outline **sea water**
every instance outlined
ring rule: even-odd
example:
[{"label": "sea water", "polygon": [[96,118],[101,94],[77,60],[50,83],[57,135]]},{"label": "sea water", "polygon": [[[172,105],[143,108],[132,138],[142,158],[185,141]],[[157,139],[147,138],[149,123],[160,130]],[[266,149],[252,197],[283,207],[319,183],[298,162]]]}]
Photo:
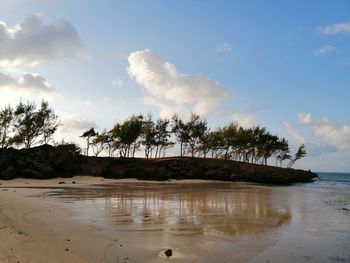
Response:
[{"label": "sea water", "polygon": [[315,180],[315,183],[319,182],[332,183],[339,183],[350,184],[350,173],[341,173],[323,172],[318,172],[318,179],[320,180]]},{"label": "sea water", "polygon": [[[142,256],[144,262],[163,262],[167,260],[161,252],[170,247],[174,252],[172,260],[176,262],[350,262],[350,174],[328,173],[319,173],[319,177],[315,182],[282,186],[242,183],[220,182],[190,182],[186,181],[152,182],[137,181],[123,182],[115,182],[105,185],[68,188],[47,192],[46,197],[57,201],[75,213],[74,220],[86,224],[106,235],[117,237],[123,236],[126,246],[132,247],[132,252]],[[109,257],[106,262],[114,262],[112,249]]]}]

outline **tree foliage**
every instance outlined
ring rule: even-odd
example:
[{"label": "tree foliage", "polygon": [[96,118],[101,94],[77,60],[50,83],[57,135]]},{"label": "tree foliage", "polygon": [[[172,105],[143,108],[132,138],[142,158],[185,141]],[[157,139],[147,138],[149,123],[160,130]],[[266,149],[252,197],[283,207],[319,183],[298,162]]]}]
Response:
[{"label": "tree foliage", "polygon": [[12,125],[14,116],[12,107],[10,106],[8,106],[1,110],[0,111],[0,148],[6,148],[9,146],[10,142],[10,140],[8,134],[9,134],[11,125]]},{"label": "tree foliage", "polygon": [[180,149],[180,155],[217,158],[267,165],[272,157],[276,159],[276,164],[282,166],[285,161],[289,161],[287,166],[290,167],[298,160],[306,155],[304,145],[300,148],[292,159],[289,146],[287,139],[272,134],[263,127],[257,126],[250,128],[245,128],[241,127],[236,123],[231,123],[225,126],[212,130],[208,129],[207,121],[192,113],[189,120],[185,121],[175,114],[171,120],[160,118],[154,121],[152,114],[146,116],[140,115],[134,115],[123,122],[115,124],[113,128],[108,132],[93,135],[94,154],[97,155],[110,146],[109,155],[110,157],[112,152],[117,151],[120,157],[134,157],[136,152],[143,147],[145,158],[159,158],[165,156],[165,151],[169,148],[174,146],[174,139],[179,143]]},{"label": "tree foliage", "polygon": [[80,137],[85,138],[86,140],[87,145],[86,150],[86,154],[89,155],[89,149],[91,142],[91,138],[92,138],[97,135],[97,134],[94,129],[93,127],[91,128],[90,129],[85,131]]}]

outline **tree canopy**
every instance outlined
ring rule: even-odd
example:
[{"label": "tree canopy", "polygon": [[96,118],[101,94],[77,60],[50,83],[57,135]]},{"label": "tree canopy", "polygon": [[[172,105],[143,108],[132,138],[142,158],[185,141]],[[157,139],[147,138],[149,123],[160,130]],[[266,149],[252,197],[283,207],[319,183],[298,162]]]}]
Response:
[{"label": "tree canopy", "polygon": [[42,100],[39,110],[34,102],[28,102],[26,103],[21,102],[13,109],[9,105],[0,111],[0,147],[5,148],[13,144],[22,145],[26,148],[29,148],[35,144],[45,143],[46,145],[51,140],[59,125],[58,117],[49,106],[48,102]]},{"label": "tree canopy", "polygon": [[165,156],[166,150],[175,145],[174,140],[178,142],[180,147],[180,156],[219,158],[266,165],[271,158],[275,158],[275,164],[282,166],[284,162],[288,161],[287,167],[291,167],[295,162],[306,155],[305,147],[302,145],[292,158],[288,141],[284,138],[270,133],[265,127],[257,126],[250,128],[243,128],[236,123],[232,123],[214,130],[210,130],[206,120],[202,119],[197,114],[191,114],[190,120],[184,121],[178,115],[174,115],[171,120],[160,118],[154,121],[151,113],[146,116],[141,115],[134,115],[122,122],[117,122],[109,132],[92,133],[95,156],[96,155],[108,148],[108,154],[123,157],[134,157],[136,152],[143,148],[145,158],[159,158]]}]

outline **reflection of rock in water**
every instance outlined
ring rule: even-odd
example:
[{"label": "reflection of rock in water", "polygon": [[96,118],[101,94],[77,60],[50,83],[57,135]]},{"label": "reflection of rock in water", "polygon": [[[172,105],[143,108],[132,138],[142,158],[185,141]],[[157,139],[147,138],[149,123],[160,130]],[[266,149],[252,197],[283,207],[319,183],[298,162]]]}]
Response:
[{"label": "reflection of rock in water", "polygon": [[151,184],[138,183],[131,185],[127,183],[88,189],[67,188],[62,192],[50,193],[66,200],[87,204],[87,207],[102,208],[107,220],[117,226],[119,230],[134,231],[166,233],[174,235],[191,235],[195,234],[214,235],[237,235],[267,231],[290,222],[291,213],[288,207],[279,207],[275,203],[272,192],[274,188],[225,183],[185,184],[163,184],[159,183]]}]

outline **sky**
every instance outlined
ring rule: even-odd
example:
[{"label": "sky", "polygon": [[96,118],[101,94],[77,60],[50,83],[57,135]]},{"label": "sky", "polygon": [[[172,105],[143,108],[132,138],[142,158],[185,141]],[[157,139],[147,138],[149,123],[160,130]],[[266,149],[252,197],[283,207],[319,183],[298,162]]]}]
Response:
[{"label": "sky", "polygon": [[287,138],[293,151],[301,144],[305,144],[308,156],[296,163],[296,167],[316,171],[350,172],[350,111],[349,107],[350,91],[350,0],[326,1],[294,1],[254,1],[156,0],[152,1],[14,0],[0,0],[0,107],[15,105],[21,100],[47,100],[58,114],[62,124],[55,140],[77,141],[84,130],[94,126],[97,131],[111,128],[117,122],[122,121],[132,114],[151,112],[155,117],[170,117],[174,112],[186,119],[192,111],[207,119],[212,130],[234,121],[245,127],[260,125],[265,127],[271,132]]}]

